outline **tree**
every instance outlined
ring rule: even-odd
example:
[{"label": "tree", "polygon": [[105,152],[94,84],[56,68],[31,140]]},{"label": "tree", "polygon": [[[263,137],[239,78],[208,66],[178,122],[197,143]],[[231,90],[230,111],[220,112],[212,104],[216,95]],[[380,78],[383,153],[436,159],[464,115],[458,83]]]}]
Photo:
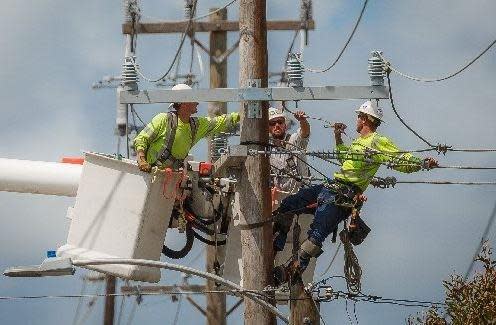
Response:
[{"label": "tree", "polygon": [[459,325],[496,324],[496,261],[492,259],[492,251],[486,243],[475,261],[483,265],[483,270],[475,273],[474,277],[470,280],[465,280],[461,275],[452,275],[449,280],[443,282],[446,292],[446,311],[445,315],[440,315],[438,310],[432,308],[428,310],[421,315],[411,316],[408,320],[408,325],[414,325],[418,324],[427,325],[444,325],[448,324]]}]

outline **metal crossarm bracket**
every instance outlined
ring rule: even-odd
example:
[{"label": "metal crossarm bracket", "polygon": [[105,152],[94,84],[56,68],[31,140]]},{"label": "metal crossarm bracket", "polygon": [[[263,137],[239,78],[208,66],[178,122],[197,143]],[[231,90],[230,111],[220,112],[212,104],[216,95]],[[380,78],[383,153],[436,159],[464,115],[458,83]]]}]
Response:
[{"label": "metal crossarm bracket", "polygon": [[181,90],[162,90],[122,91],[120,94],[120,102],[123,104],[146,104],[180,102],[231,102],[254,101],[278,101],[323,100],[366,99],[388,99],[388,87],[384,86],[324,86],[322,87],[284,87],[262,88],[225,88],[203,89]]},{"label": "metal crossarm bracket", "polygon": [[218,177],[222,176],[225,171],[229,168],[240,168],[246,159],[248,155],[248,147],[244,145],[231,145],[227,153],[222,155],[214,164],[214,176]]},{"label": "metal crossarm bracket", "polygon": [[246,83],[249,88],[241,90],[239,95],[247,101],[249,101],[245,104],[247,105],[247,117],[250,118],[262,118],[261,103],[258,101],[252,101],[251,93],[248,90],[260,88],[261,84],[261,79],[248,79]]}]

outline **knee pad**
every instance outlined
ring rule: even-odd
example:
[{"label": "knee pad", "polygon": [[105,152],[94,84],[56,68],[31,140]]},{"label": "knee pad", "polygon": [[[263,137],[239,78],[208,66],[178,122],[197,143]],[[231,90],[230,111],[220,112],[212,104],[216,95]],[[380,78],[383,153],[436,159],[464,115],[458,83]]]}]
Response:
[{"label": "knee pad", "polygon": [[314,257],[316,258],[320,256],[323,252],[322,248],[314,243],[309,239],[307,239],[302,243],[300,249],[302,257],[303,256]]}]

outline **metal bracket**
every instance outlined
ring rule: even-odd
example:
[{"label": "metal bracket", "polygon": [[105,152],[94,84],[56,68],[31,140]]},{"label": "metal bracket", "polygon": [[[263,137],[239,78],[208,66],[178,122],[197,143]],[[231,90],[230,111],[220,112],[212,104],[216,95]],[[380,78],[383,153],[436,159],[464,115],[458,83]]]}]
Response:
[{"label": "metal bracket", "polygon": [[72,262],[71,258],[56,257],[58,258],[48,258],[43,261],[41,265],[25,266],[21,266],[10,268],[4,271],[4,276],[15,277],[31,277],[54,276],[73,275],[75,271]]},{"label": "metal bracket", "polygon": [[[262,102],[256,101],[250,101],[246,104],[247,106],[247,117],[250,118],[262,118],[261,103]],[[247,82],[247,88],[260,88],[261,86],[261,79],[248,79]],[[252,100],[250,95],[251,91],[245,91],[244,93],[240,93],[240,97],[241,95],[244,100]],[[254,93],[258,93],[256,90]]]}]

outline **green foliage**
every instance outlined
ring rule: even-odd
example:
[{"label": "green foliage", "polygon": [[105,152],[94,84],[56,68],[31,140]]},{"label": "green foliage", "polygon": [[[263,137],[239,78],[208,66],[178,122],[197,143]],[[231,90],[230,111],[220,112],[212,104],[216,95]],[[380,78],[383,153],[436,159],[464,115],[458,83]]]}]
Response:
[{"label": "green foliage", "polygon": [[419,315],[410,317],[406,322],[410,325],[445,325],[449,324],[458,325],[496,324],[496,262],[492,258],[492,250],[486,244],[475,261],[483,265],[484,269],[480,272],[476,272],[473,279],[465,281],[460,275],[452,275],[449,280],[443,282],[446,292],[446,316],[440,315],[437,309],[430,309]]}]

